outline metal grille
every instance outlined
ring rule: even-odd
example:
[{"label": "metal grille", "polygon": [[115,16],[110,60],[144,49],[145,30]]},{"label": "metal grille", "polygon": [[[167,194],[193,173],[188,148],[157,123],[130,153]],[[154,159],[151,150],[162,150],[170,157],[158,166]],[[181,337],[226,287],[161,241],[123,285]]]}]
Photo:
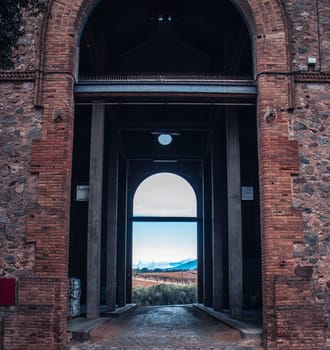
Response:
[{"label": "metal grille", "polygon": [[130,81],[143,81],[166,82],[173,82],[177,81],[184,82],[204,82],[211,81],[209,82],[224,81],[251,81],[253,78],[246,76],[225,76],[209,74],[197,74],[189,73],[191,74],[179,73],[127,73],[123,74],[115,73],[104,75],[82,74],[79,75],[79,82],[90,81],[129,82]]}]

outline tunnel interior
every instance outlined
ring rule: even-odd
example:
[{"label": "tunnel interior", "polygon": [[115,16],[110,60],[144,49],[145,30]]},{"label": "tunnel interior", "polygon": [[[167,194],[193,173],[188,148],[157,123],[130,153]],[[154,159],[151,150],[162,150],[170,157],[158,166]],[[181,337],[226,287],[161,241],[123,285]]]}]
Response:
[{"label": "tunnel interior", "polygon": [[[109,149],[109,138],[113,130],[118,131],[120,136],[120,161],[124,166],[125,170],[119,178],[122,183],[118,185],[123,192],[118,194],[118,207],[125,208],[124,212],[118,212],[119,232],[126,241],[132,233],[127,231],[127,221],[132,214],[130,213],[134,192],[141,180],[150,175],[166,171],[185,177],[196,191],[199,210],[199,219],[204,222],[210,214],[205,212],[211,205],[213,193],[203,196],[203,182],[212,179],[205,179],[207,167],[211,166],[207,160],[210,156],[210,142],[215,129],[219,130],[217,137],[222,137],[221,142],[226,142],[223,134],[224,122],[224,110],[218,107],[202,106],[125,106],[119,107],[107,106],[106,114],[104,165],[104,199],[107,196],[107,181],[108,173],[107,160]],[[244,305],[248,308],[260,308],[261,298],[260,243],[258,177],[257,132],[254,108],[244,108],[239,111],[240,162],[242,191],[249,191],[242,195],[242,227],[243,249]],[[86,268],[88,219],[88,201],[77,200],[77,187],[89,184],[89,157],[90,137],[91,107],[78,106],[76,112],[72,184],[71,227],[70,232],[70,277],[80,278],[82,283],[82,303],[86,302]],[[105,290],[106,228],[107,205],[105,199],[103,206],[102,261],[102,286]],[[126,283],[126,301],[131,301],[131,252],[128,246],[127,258]],[[159,132],[173,133],[174,142],[166,147],[160,145],[156,138]],[[227,257],[228,253],[226,232],[222,254],[224,263],[224,276],[228,275]],[[223,210],[226,210],[226,177],[221,180]],[[211,230],[210,226],[199,232],[198,244],[203,245],[204,230]],[[224,289],[225,308],[228,304],[228,283]],[[221,159],[221,168],[226,169],[226,156]],[[203,290],[203,282],[199,281],[198,288]],[[224,220],[223,225],[225,233],[227,224]],[[211,254],[210,246],[207,254]],[[127,208],[128,214],[124,214]]]},{"label": "tunnel interior", "polygon": [[[229,146],[226,126],[228,115],[235,114],[239,123],[236,138],[239,145],[239,171],[233,175],[240,180],[241,233],[242,237],[243,297],[244,309],[261,309],[261,269],[258,158],[256,108],[256,96],[246,94],[244,82],[253,80],[253,51],[248,28],[240,13],[229,0],[208,0],[201,5],[197,0],[134,0],[112,1],[101,0],[95,8],[86,23],[80,39],[78,83],[83,80],[85,87],[84,94],[76,93],[70,223],[69,277],[80,278],[82,291],[81,304],[87,304],[88,267],[89,207],[88,187],[90,183],[91,145],[94,141],[91,133],[95,101],[102,102],[104,109],[104,149],[97,156],[103,163],[102,183],[101,238],[100,304],[106,303],[108,241],[109,217],[114,205],[117,211],[116,218],[117,241],[116,246],[116,306],[122,306],[132,301],[132,209],[134,192],[141,181],[152,174],[167,172],[182,176],[192,185],[197,197],[198,302],[211,307],[215,305],[216,294],[211,293],[217,276],[224,280],[220,291],[223,310],[229,307],[232,290],[229,283],[231,266],[228,261],[232,253],[229,234],[227,172],[231,159],[227,159]],[[113,170],[111,163],[114,147],[118,155],[118,191],[115,203],[108,201]],[[217,229],[221,231],[221,247],[214,251],[214,222],[219,222]],[[165,147],[156,142],[160,133],[171,134],[173,142]],[[237,86],[228,94],[228,82],[235,82]],[[201,90],[212,85],[215,89],[211,94]],[[97,89],[100,82],[105,86],[104,90]],[[150,84],[148,93],[144,90],[146,83]],[[118,83],[126,85],[118,90]],[[185,91],[180,84],[185,84]]]}]

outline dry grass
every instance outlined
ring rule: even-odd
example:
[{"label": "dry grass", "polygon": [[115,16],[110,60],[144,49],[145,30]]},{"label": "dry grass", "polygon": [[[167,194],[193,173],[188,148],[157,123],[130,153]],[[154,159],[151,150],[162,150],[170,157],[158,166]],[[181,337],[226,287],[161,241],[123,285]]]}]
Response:
[{"label": "dry grass", "polygon": [[137,286],[146,287],[163,283],[180,284],[197,284],[197,270],[191,270],[189,271],[176,271],[168,272],[169,271],[160,272],[135,273],[133,273],[133,288]]}]

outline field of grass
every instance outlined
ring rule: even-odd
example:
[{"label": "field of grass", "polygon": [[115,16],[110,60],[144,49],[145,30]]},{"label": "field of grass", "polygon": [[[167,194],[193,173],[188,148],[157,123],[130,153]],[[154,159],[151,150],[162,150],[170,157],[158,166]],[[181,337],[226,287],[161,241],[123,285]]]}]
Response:
[{"label": "field of grass", "polygon": [[133,288],[132,293],[132,302],[141,305],[168,305],[187,304],[191,304],[196,302],[197,292],[197,285],[191,284],[180,284],[161,283],[154,285],[150,285],[146,287],[137,286]]},{"label": "field of grass", "polygon": [[153,285],[164,284],[191,285],[197,285],[197,270],[190,270],[188,271],[173,271],[151,272],[137,273],[133,273],[133,288],[138,286],[146,288]]}]

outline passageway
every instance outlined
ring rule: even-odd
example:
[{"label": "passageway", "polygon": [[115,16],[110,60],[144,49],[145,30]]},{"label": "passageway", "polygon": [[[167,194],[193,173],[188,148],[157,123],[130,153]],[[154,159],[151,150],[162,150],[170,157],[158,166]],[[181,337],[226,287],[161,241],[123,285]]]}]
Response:
[{"label": "passageway", "polygon": [[142,349],[146,350],[150,349],[201,349],[206,350],[210,349],[217,350],[259,350],[263,349],[253,341],[242,340],[238,331],[228,327],[227,326],[195,308],[191,305],[183,306],[142,306],[129,313],[125,314],[118,318],[110,319],[93,330],[90,335],[90,341],[83,343],[76,343],[71,345],[70,350],[78,350],[82,349],[86,350],[127,349],[133,350]]},{"label": "passageway", "polygon": [[[261,251],[256,103],[257,92],[253,76],[252,48],[249,31],[242,16],[229,0],[210,0],[202,11],[198,1],[145,1],[137,3],[131,0],[109,2],[104,0],[94,9],[81,35],[78,78],[75,88],[75,113],[70,224],[69,278],[80,279],[82,314],[88,319],[98,319],[101,306],[113,311],[132,302],[132,286],[133,227],[136,222],[163,222],[163,217],[135,216],[133,208],[133,196],[139,184],[147,178],[158,173],[170,173],[180,176],[190,184],[196,196],[196,213],[191,217],[183,217],[177,210],[166,221],[196,223],[197,249],[197,302],[217,312],[227,310],[233,319],[242,320],[246,310],[258,310],[262,309],[261,272]],[[171,142],[163,144],[158,137],[170,138]]]},{"label": "passageway", "polygon": [[[75,139],[73,158],[72,193],[69,277],[81,279],[82,293],[81,304],[86,306],[86,318],[98,318],[100,305],[106,305],[109,312],[132,302],[132,227],[135,222],[163,222],[163,217],[136,217],[133,211],[133,199],[136,188],[146,177],[159,173],[171,173],[182,177],[190,184],[196,194],[196,215],[184,218],[174,211],[167,221],[196,222],[197,226],[198,292],[197,302],[218,311],[229,309],[232,318],[242,319],[244,310],[261,308],[261,280],[257,143],[257,131],[254,107],[230,107],[207,105],[142,105],[112,106],[103,102],[76,106]],[[159,144],[157,137],[161,134],[173,135],[173,142],[166,146]],[[90,188],[89,197],[80,198],[81,188]],[[92,135],[97,126],[99,135]],[[104,139],[104,145],[97,144]]]}]

